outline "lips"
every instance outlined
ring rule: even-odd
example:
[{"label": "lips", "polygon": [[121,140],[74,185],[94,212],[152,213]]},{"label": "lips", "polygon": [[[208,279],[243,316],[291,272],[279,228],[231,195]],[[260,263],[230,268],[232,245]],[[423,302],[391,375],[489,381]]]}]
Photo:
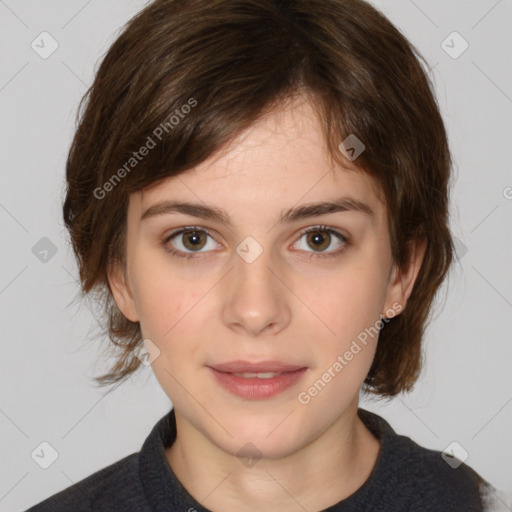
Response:
[{"label": "lips", "polygon": [[281,374],[281,372],[256,372],[258,373],[250,372],[242,372],[238,373],[233,373],[234,376],[245,378],[258,378],[265,379],[272,378],[276,376]]},{"label": "lips", "polygon": [[305,366],[289,364],[277,361],[250,362],[240,361],[234,361],[225,363],[213,365],[211,367],[216,370],[221,372],[230,373],[266,373],[271,372],[280,373],[299,370]]},{"label": "lips", "polygon": [[234,395],[249,399],[260,399],[269,398],[283,392],[297,383],[306,371],[308,367],[276,361],[251,362],[241,361],[233,361],[208,367],[223,389]]}]

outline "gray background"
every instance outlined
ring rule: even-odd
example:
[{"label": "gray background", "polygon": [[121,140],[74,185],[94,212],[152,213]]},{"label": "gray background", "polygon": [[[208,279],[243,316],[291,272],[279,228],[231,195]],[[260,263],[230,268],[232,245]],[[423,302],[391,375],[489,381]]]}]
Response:
[{"label": "gray background", "polygon": [[[0,272],[1,348],[0,426],[1,430],[0,507],[2,511],[21,510],[139,449],[153,425],[171,406],[148,367],[108,395],[92,385],[91,378],[108,368],[99,343],[92,339],[97,326],[88,304],[72,303],[77,293],[76,270],[60,215],[65,161],[74,128],[74,118],[78,102],[92,81],[97,64],[125,22],[145,5],[141,0],[55,0],[50,1],[0,0],[0,125],[1,161],[0,216],[2,244]],[[510,0],[387,0],[373,1],[428,58],[455,159],[452,228],[458,240],[459,263],[454,269],[425,340],[426,365],[414,392],[389,402],[363,401],[361,405],[385,417],[398,432],[407,435],[423,446],[442,450],[455,440],[470,454],[466,462],[498,488],[512,494],[512,385],[512,344],[510,339],[512,296],[510,225],[512,202],[511,148],[512,72],[509,54],[512,43],[512,4]],[[44,470],[30,456],[44,440],[58,452],[58,459]],[[46,30],[60,46],[45,60],[30,46]],[[457,36],[445,39],[455,30],[470,44],[465,53],[453,58],[463,47]]]}]

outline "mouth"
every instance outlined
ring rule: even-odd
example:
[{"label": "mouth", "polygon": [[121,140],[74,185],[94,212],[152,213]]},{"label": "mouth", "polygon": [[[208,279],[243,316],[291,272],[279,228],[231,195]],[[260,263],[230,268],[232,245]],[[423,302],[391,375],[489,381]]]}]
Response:
[{"label": "mouth", "polygon": [[254,400],[270,398],[279,394],[297,384],[307,370],[305,366],[287,364],[277,361],[271,361],[252,363],[241,361],[236,361],[207,367],[223,389],[236,396]]}]

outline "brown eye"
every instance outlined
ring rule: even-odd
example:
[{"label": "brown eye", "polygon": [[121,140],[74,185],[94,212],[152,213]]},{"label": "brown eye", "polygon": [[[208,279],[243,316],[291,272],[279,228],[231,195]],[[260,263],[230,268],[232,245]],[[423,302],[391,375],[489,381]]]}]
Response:
[{"label": "brown eye", "polygon": [[[303,232],[296,244],[301,252],[309,252],[311,258],[333,257],[341,254],[350,243],[344,235],[333,229],[322,226],[318,226],[307,229]],[[173,255],[188,258],[198,257],[219,247],[212,235],[207,231],[202,228],[191,227],[186,229],[182,229],[166,237],[162,242],[167,251]],[[305,246],[300,247],[304,241],[306,242]]]},{"label": "brown eye", "polygon": [[331,240],[331,235],[326,231],[317,230],[319,231],[314,231],[307,233],[307,241],[308,245],[316,250],[322,251],[329,247]]},{"label": "brown eye", "polygon": [[194,253],[201,254],[213,249],[218,248],[218,246],[212,236],[205,230],[193,227],[186,229],[182,229],[167,237],[163,242],[167,250],[173,254],[178,255],[182,255],[185,257],[193,257]]},{"label": "brown eye", "polygon": [[310,257],[329,257],[339,255],[350,243],[344,235],[333,229],[322,226],[316,226],[303,231],[296,245],[299,250],[310,253]]},{"label": "brown eye", "polygon": [[193,251],[202,249],[206,243],[207,234],[203,232],[197,231],[190,231],[182,233],[182,242],[184,246],[188,249]]}]

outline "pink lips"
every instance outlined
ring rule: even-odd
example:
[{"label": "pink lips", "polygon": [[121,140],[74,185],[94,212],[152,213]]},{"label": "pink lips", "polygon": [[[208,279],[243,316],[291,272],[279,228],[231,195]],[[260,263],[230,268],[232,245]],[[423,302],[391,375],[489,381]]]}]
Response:
[{"label": "pink lips", "polygon": [[[233,361],[231,362],[213,365],[208,367],[216,379],[223,388],[234,395],[249,399],[260,399],[269,398],[282,392],[294,385],[303,375],[308,368],[302,366],[289,364],[278,361],[267,361],[252,363],[241,361]],[[260,374],[260,376],[252,375],[250,374]]]}]

